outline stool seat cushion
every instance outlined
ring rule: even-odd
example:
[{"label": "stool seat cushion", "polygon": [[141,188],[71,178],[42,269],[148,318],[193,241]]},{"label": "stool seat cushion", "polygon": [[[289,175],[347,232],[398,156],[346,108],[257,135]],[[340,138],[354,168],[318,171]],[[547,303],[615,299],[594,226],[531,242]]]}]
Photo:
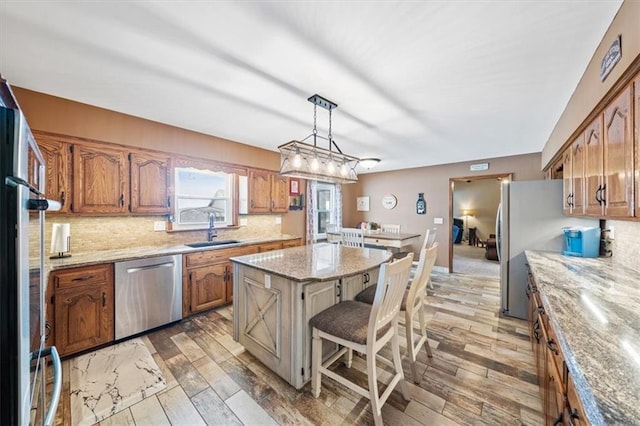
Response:
[{"label": "stool seat cushion", "polygon": [[[359,344],[366,344],[369,321],[372,305],[356,301],[344,301],[330,307],[311,318],[309,325],[327,333],[342,339],[352,341]],[[390,323],[378,330],[377,337],[379,338],[383,336],[389,328]]]},{"label": "stool seat cushion", "polygon": [[[368,287],[356,295],[355,298],[356,301],[372,305],[374,301],[376,289],[376,284]],[[406,304],[408,292],[405,292],[403,296],[402,302],[400,310],[405,312],[406,308]]]}]

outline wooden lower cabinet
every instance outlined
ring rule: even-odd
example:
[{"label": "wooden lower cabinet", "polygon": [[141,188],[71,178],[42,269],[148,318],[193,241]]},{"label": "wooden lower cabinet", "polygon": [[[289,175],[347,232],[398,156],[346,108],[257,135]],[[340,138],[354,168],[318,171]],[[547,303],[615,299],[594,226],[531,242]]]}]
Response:
[{"label": "wooden lower cabinet", "polygon": [[114,339],[114,292],[113,263],[88,267],[72,268],[54,271],[49,276],[50,301],[48,308],[52,311],[47,313],[49,325],[53,323],[52,340],[61,356],[65,356],[92,348],[109,342]]},{"label": "wooden lower cabinet", "polygon": [[259,245],[243,246],[224,249],[206,250],[183,255],[183,317],[185,317],[232,302],[233,298],[233,266],[229,259],[231,257],[258,253]]},{"label": "wooden lower cabinet", "polygon": [[584,425],[588,424],[571,375],[566,363],[555,332],[551,325],[542,303],[534,277],[529,273],[529,282],[527,287],[529,322],[533,350],[535,358],[544,414],[545,425]]}]

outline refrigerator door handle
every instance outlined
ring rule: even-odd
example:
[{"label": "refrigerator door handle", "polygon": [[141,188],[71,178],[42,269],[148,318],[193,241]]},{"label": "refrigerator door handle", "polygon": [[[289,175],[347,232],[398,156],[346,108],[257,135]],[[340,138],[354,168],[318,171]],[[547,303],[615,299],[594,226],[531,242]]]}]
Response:
[{"label": "refrigerator door handle", "polygon": [[[43,348],[39,355],[43,358],[50,355],[52,359],[53,371],[53,384],[49,406],[43,422],[43,426],[52,426],[54,422],[57,409],[61,393],[62,381],[62,370],[60,357],[55,346]],[[32,357],[37,357],[38,351],[32,352]]]},{"label": "refrigerator door handle", "polygon": [[496,231],[496,247],[498,259],[499,262],[501,259],[501,248],[500,250],[501,234],[501,209],[502,211],[501,203],[499,203],[498,208],[496,215],[496,223],[495,227]]}]

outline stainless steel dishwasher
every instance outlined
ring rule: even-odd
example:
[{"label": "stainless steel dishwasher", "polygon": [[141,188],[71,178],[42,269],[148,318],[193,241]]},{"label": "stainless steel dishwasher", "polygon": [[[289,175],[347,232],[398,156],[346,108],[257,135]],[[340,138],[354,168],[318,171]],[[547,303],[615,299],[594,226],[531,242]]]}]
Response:
[{"label": "stainless steel dishwasher", "polygon": [[169,255],[115,263],[115,338],[119,339],[129,336],[175,321],[182,319],[182,255]]}]

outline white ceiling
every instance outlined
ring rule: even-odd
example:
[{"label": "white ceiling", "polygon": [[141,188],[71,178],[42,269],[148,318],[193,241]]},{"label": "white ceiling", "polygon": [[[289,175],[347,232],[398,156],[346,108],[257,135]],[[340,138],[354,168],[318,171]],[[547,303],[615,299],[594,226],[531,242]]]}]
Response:
[{"label": "white ceiling", "polygon": [[[276,151],[278,145],[311,134],[314,108],[306,99],[315,92],[339,104],[333,115],[333,136],[343,152],[361,157],[378,157],[383,160],[374,171],[440,164],[541,151],[592,55],[618,9],[622,1],[273,1],[181,1],[145,2],[15,1],[1,0],[0,5],[0,74],[14,85]],[[320,134],[327,135],[328,111],[318,108]]]}]

